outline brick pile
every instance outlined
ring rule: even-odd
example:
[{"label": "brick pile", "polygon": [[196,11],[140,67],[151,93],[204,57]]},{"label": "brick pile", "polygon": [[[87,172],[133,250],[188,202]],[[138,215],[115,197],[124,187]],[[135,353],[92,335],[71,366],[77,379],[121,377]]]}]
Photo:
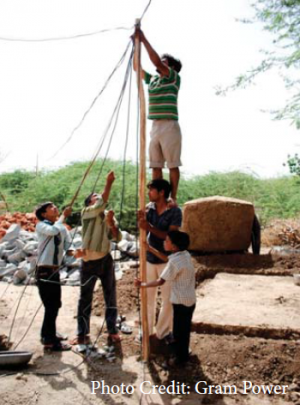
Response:
[{"label": "brick pile", "polygon": [[0,216],[0,240],[6,233],[6,232],[12,224],[19,224],[22,228],[23,229],[29,232],[35,232],[35,226],[37,221],[34,213],[26,213],[16,212],[14,213],[8,213],[1,215]]}]

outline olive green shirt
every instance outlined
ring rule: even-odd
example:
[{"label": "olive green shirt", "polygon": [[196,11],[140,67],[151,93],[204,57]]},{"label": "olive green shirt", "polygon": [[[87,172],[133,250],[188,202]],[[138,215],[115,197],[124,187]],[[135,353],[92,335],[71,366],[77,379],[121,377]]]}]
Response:
[{"label": "olive green shirt", "polygon": [[[94,205],[86,207],[82,210],[82,248],[92,251],[99,252],[105,254],[109,253],[111,249],[111,245],[110,241],[114,239],[114,238],[110,229],[107,225],[105,218],[106,215],[105,208],[108,205],[103,200],[101,196],[98,201]],[[115,239],[118,243],[122,238],[122,234],[118,229],[118,235]]]}]

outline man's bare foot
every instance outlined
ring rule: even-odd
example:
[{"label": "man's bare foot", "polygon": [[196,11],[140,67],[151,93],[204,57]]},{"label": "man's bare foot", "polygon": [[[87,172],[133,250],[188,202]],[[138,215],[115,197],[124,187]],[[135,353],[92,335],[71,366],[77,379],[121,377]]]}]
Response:
[{"label": "man's bare foot", "polygon": [[177,200],[173,198],[170,197],[167,202],[168,204],[168,208],[178,207]]}]

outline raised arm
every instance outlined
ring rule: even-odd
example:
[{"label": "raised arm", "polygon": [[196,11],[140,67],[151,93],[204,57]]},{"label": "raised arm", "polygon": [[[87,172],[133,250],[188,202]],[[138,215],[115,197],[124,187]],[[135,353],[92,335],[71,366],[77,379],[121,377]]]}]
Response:
[{"label": "raised arm", "polygon": [[42,221],[38,222],[37,226],[36,227],[37,231],[42,234],[48,236],[54,236],[59,234],[64,227],[63,223],[66,217],[67,218],[72,212],[72,208],[70,207],[66,207],[63,212],[62,214],[56,222],[52,225],[49,224]]},{"label": "raised arm", "polygon": [[151,61],[155,66],[160,74],[160,75],[165,76],[169,76],[169,70],[168,66],[164,63],[162,61],[159,55],[158,54],[151,45],[147,39],[142,31],[138,28],[137,27],[136,34],[140,36],[140,40],[144,45]]},{"label": "raised arm", "polygon": [[112,171],[108,173],[106,180],[106,182],[102,195],[103,202],[105,203],[108,201],[112,185],[115,180],[115,176],[113,171]]}]

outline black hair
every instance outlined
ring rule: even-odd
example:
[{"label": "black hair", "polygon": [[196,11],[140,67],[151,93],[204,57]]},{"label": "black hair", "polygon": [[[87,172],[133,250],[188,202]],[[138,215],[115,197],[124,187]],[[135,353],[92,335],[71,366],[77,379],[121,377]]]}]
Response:
[{"label": "black hair", "polygon": [[180,250],[178,251],[183,251],[188,249],[190,243],[190,239],[188,234],[184,232],[176,230],[175,230],[167,232],[167,235],[171,241],[173,245],[174,245]]},{"label": "black hair", "polygon": [[181,61],[178,59],[167,53],[166,53],[161,56],[161,59],[167,59],[168,63],[168,66],[172,68],[178,73],[181,71],[182,65]]},{"label": "black hair", "polygon": [[53,202],[49,201],[47,202],[41,203],[41,204],[37,206],[35,210],[35,214],[38,219],[38,220],[42,221],[44,218],[42,214],[46,212],[48,206],[53,205]]},{"label": "black hair", "polygon": [[158,192],[163,191],[164,191],[164,195],[165,199],[168,199],[171,191],[171,186],[169,182],[167,180],[163,179],[153,179],[155,180],[151,180],[147,185],[148,190],[150,188],[156,189]]},{"label": "black hair", "polygon": [[84,206],[87,207],[88,207],[91,201],[92,197],[94,194],[95,193],[92,193],[88,195],[84,201]]}]

